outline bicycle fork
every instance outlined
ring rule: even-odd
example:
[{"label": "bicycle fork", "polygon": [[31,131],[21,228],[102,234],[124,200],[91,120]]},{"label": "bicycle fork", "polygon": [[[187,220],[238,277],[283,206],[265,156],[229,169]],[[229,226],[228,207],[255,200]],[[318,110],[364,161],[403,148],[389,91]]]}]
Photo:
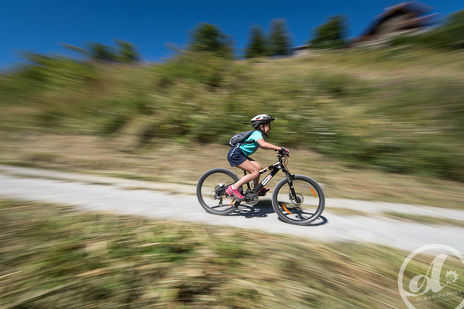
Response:
[{"label": "bicycle fork", "polygon": [[292,201],[294,201],[294,203],[299,204],[301,201],[300,197],[297,196],[293,183],[294,177],[289,171],[284,168],[283,167],[283,171],[286,175],[288,181],[289,189],[290,187],[289,199]]}]

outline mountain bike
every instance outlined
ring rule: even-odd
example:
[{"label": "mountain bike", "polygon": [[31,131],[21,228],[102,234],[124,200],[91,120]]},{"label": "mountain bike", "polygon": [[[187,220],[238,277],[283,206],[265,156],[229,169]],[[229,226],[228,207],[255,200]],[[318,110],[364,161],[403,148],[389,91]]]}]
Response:
[{"label": "mountain bike", "polygon": [[244,201],[237,201],[233,196],[229,196],[225,191],[228,186],[238,181],[239,177],[235,173],[228,169],[224,168],[214,168],[204,173],[200,178],[197,185],[197,197],[202,207],[209,213],[219,215],[228,215],[236,210],[238,206],[242,203],[249,205],[256,205],[260,199],[258,193],[280,170],[284,173],[286,177],[279,181],[275,187],[272,196],[272,205],[279,218],[285,222],[298,225],[309,225],[321,215],[325,205],[325,197],[322,189],[316,181],[309,177],[302,175],[292,175],[287,168],[288,157],[279,153],[277,162],[259,171],[260,175],[269,172],[265,178],[255,187],[252,189],[249,182],[239,189],[244,196]]}]

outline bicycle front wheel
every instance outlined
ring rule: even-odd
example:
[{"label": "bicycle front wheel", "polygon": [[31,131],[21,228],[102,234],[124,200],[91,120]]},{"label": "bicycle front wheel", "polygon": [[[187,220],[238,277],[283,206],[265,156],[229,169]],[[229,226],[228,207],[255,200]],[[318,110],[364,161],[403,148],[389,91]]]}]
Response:
[{"label": "bicycle front wheel", "polygon": [[319,217],[323,210],[325,205],[325,197],[322,189],[317,182],[307,176],[299,175],[295,175],[293,179],[294,195],[293,195],[287,178],[283,179],[277,183],[272,196],[272,205],[279,218],[285,222],[298,225],[308,225]]},{"label": "bicycle front wheel", "polygon": [[240,179],[231,171],[224,168],[216,168],[206,172],[206,173],[202,175],[197,184],[197,197],[202,207],[209,213],[220,215],[227,215],[234,211],[236,207],[241,203],[234,198],[229,196],[225,193],[225,189],[230,185],[238,181]]}]

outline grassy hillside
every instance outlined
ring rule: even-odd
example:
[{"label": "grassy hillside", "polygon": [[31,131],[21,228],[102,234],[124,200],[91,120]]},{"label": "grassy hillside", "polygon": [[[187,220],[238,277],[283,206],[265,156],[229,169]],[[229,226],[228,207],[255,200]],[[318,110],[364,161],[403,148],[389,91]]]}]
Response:
[{"label": "grassy hillside", "polygon": [[[0,280],[0,307],[7,308],[278,308],[405,308],[398,290],[398,272],[408,253],[383,246],[341,243],[321,243],[300,238],[265,234],[258,232],[174,222],[159,221],[100,213],[80,213],[68,207],[54,205],[0,200],[0,213],[2,217],[0,259],[3,268]],[[452,308],[462,300],[462,294],[448,296],[421,303],[422,308]],[[412,271],[407,276],[426,273],[433,257],[427,259],[415,259],[408,266]],[[461,287],[458,281],[449,285],[446,291],[459,291]],[[447,265],[459,271],[462,267],[457,259],[452,263],[447,260]],[[439,294],[429,292],[430,297]]]},{"label": "grassy hillside", "polygon": [[[226,142],[233,133],[247,129],[249,117],[266,111],[278,118],[273,127],[269,141],[292,148],[291,172],[314,176],[324,187],[327,197],[379,200],[462,209],[464,200],[463,135],[464,59],[462,53],[440,53],[428,50],[400,49],[324,52],[299,58],[265,59],[249,61],[228,61],[204,55],[186,54],[162,64],[131,66],[79,63],[63,58],[38,57],[33,64],[0,75],[0,162],[63,168],[150,180],[193,184],[206,169],[225,165]],[[227,228],[96,213],[82,213],[65,206],[0,200],[1,231],[0,264],[4,266],[0,278],[0,308],[70,307],[107,308],[118,306],[137,308],[284,308],[346,308],[405,307],[398,292],[398,270],[409,252],[381,246],[353,243],[325,243]],[[460,300],[459,294],[420,304],[432,308],[448,308]],[[426,273],[431,261],[416,260],[410,275]],[[266,164],[274,155],[260,150],[255,159]],[[401,217],[430,225],[431,217]],[[334,204],[331,211],[346,211]],[[449,286],[457,291],[458,282]],[[397,220],[400,214],[388,213]],[[412,175],[387,174],[382,171]],[[434,177],[461,181],[439,180]]]},{"label": "grassy hillside", "polygon": [[231,134],[248,128],[248,120],[256,114],[266,112],[278,118],[271,133],[272,142],[292,148],[311,149],[356,166],[370,166],[389,172],[425,175],[464,182],[464,99],[464,58],[462,53],[412,49],[401,47],[374,51],[364,50],[314,53],[305,57],[243,61],[230,61],[203,54],[188,54],[178,55],[165,63],[135,66],[77,63],[67,58],[35,57],[34,63],[12,72],[2,74],[0,81],[0,129],[4,132],[40,132],[94,135],[112,138],[124,136],[133,141],[134,148],[144,148],[164,137],[183,144],[189,142],[226,144]]}]

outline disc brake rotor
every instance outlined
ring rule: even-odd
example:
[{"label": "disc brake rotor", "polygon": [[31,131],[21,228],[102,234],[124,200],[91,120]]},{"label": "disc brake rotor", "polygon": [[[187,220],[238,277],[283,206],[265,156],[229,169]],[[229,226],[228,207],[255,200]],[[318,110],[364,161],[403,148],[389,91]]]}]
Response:
[{"label": "disc brake rotor", "polygon": [[304,201],[304,196],[302,194],[298,193],[296,193],[296,198],[294,199],[292,198],[290,199],[293,205],[298,206],[302,205]]}]

